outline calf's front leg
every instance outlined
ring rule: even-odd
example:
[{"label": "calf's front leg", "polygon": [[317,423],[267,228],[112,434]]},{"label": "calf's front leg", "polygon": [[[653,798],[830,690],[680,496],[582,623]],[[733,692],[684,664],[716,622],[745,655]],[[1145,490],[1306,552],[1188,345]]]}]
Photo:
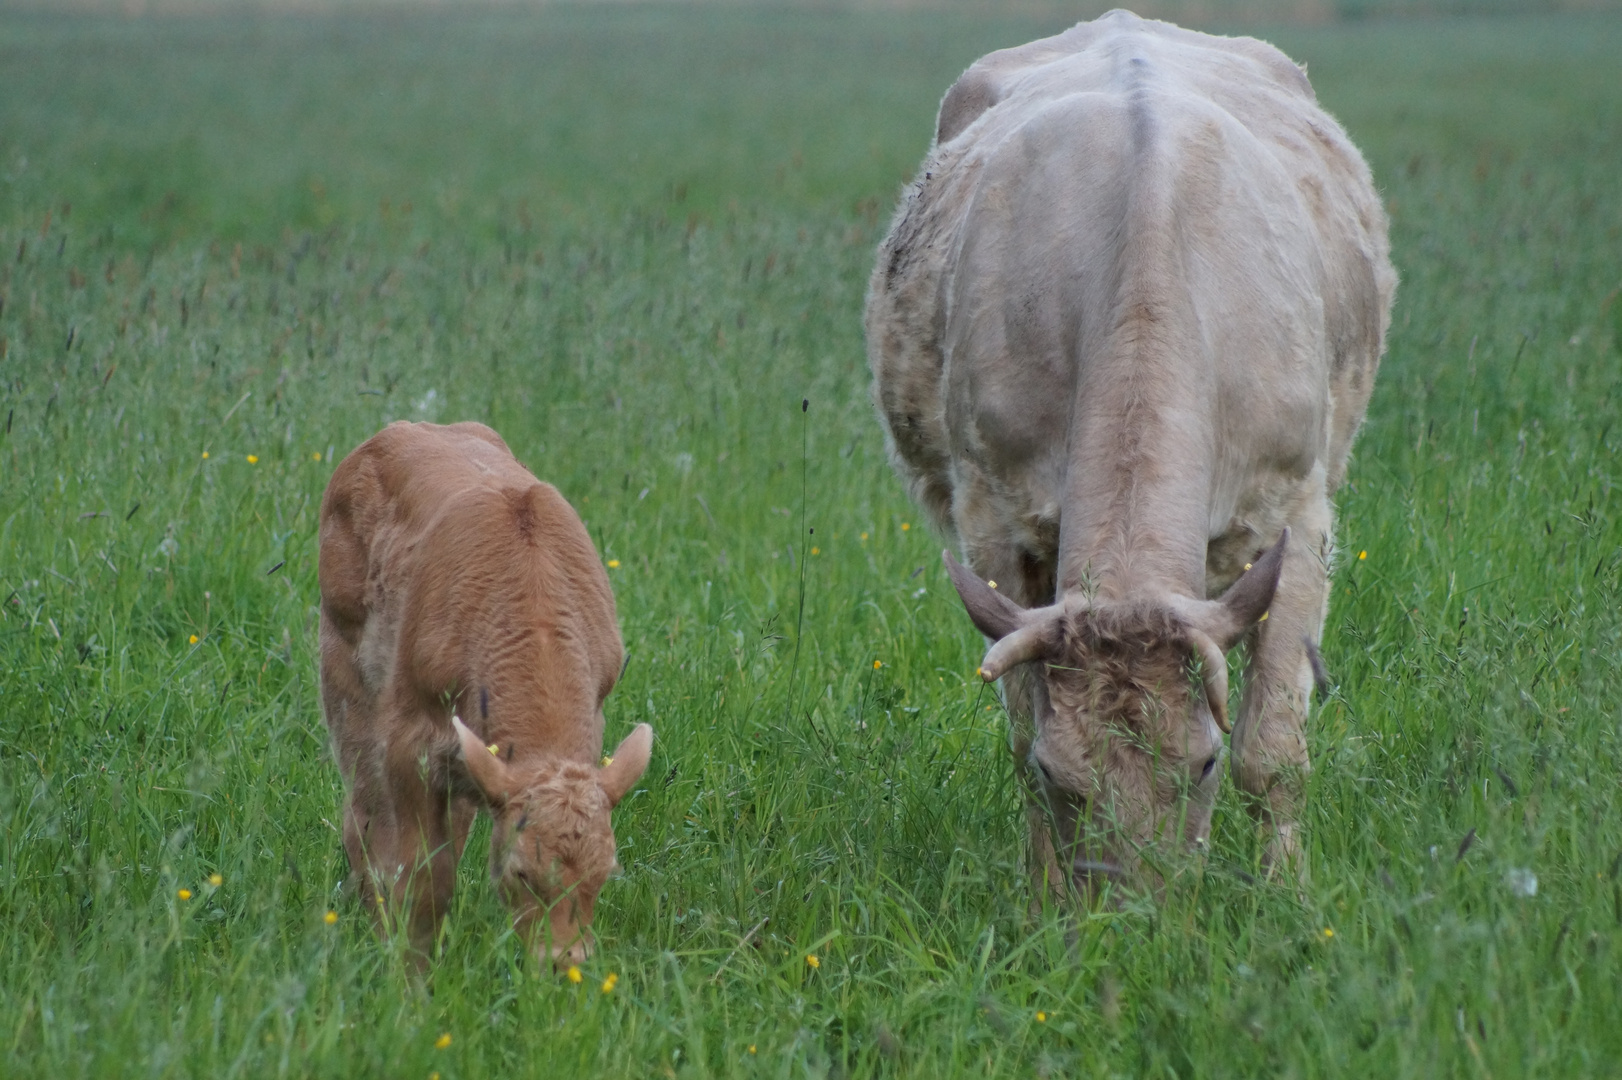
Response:
[{"label": "calf's front leg", "polygon": [[346,803],[344,826],[345,846],[364,906],[371,912],[377,931],[385,937],[390,926],[404,926],[417,966],[426,966],[453,893],[456,869],[474,809],[452,800],[429,784],[419,768],[402,777],[396,768],[385,790],[357,786]]}]

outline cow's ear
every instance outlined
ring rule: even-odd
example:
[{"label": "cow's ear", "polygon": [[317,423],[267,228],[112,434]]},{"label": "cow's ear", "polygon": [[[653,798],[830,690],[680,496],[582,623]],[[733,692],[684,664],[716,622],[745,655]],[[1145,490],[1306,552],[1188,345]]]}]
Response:
[{"label": "cow's ear", "polygon": [[1177,610],[1190,627],[1207,635],[1225,652],[1233,647],[1248,630],[1264,617],[1272,603],[1281,577],[1285,554],[1292,534],[1286,526],[1277,542],[1259,557],[1219,599],[1214,601],[1177,600]]},{"label": "cow's ear", "polygon": [[988,638],[999,641],[1013,633],[1025,624],[1027,611],[955,560],[949,551],[943,550],[942,557],[951,579],[974,625]]},{"label": "cow's ear", "polygon": [[599,773],[598,782],[609,798],[611,806],[617,805],[643,775],[650,761],[653,733],[650,725],[641,722],[617,747]]},{"label": "cow's ear", "polygon": [[452,723],[458,739],[459,756],[463,762],[470,777],[488,804],[495,808],[503,807],[511,796],[510,773],[507,767],[494,752],[457,717],[453,715]]},{"label": "cow's ear", "polygon": [[1238,638],[1265,614],[1272,603],[1281,577],[1285,553],[1291,537],[1290,529],[1285,526],[1278,541],[1259,558],[1221,597],[1220,603],[1228,615],[1231,630],[1229,640],[1222,642],[1224,648],[1231,648]]}]

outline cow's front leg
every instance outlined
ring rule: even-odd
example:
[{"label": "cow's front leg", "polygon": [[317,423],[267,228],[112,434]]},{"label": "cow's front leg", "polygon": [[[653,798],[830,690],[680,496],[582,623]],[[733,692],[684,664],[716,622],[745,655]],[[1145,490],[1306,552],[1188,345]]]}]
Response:
[{"label": "cow's front leg", "polygon": [[1265,859],[1269,871],[1276,868],[1302,876],[1306,869],[1300,853],[1299,820],[1303,791],[1310,767],[1304,732],[1315,678],[1308,650],[1318,646],[1326,609],[1330,545],[1330,520],[1327,504],[1306,520],[1293,524],[1280,581],[1270,608],[1251,636],[1252,651],[1238,720],[1232,736],[1232,772],[1238,787],[1250,797],[1251,810],[1271,828]]},{"label": "cow's front leg", "polygon": [[1011,671],[1001,679],[1002,694],[1010,725],[1009,742],[1016,775],[1021,785],[1029,836],[1028,870],[1032,884],[1031,912],[1034,917],[1039,915],[1045,899],[1059,900],[1068,894],[1069,877],[1061,868],[1054,841],[1054,824],[1038,778],[1033,774],[1030,758],[1031,747],[1035,739],[1035,717],[1045,691],[1040,682],[1039,665],[1025,664]]},{"label": "cow's front leg", "polygon": [[[398,817],[403,825],[396,863],[391,867],[394,909],[403,915],[414,955],[423,965],[432,954],[438,931],[451,902],[460,848],[453,803],[445,789],[431,783],[429,763],[420,756],[408,764],[412,774],[409,779],[397,774],[395,786]],[[396,768],[403,771],[407,763],[399,762]]]},{"label": "cow's front leg", "polygon": [[380,934],[385,936],[392,927],[405,929],[415,964],[425,968],[452,896],[459,853],[472,817],[472,808],[456,806],[414,769],[404,777],[397,771],[384,790],[356,788],[346,805],[344,828],[345,847],[358,880],[361,898]]},{"label": "cow's front leg", "polygon": [[[1031,914],[1038,917],[1045,900],[1057,901],[1069,895],[1070,876],[1062,867],[1055,844],[1055,823],[1039,778],[1032,772],[1031,749],[1037,734],[1037,717],[1047,704],[1042,663],[1028,663],[1012,669],[998,681],[1009,724],[1009,743],[1015,774],[1021,786],[1029,837],[1027,869],[1032,883]],[[1011,547],[1000,536],[1000,518],[986,509],[988,497],[982,484],[966,487],[956,499],[957,524],[970,566],[988,582],[999,582],[1016,604],[1028,608],[1053,601],[1054,591],[1052,561]]]}]

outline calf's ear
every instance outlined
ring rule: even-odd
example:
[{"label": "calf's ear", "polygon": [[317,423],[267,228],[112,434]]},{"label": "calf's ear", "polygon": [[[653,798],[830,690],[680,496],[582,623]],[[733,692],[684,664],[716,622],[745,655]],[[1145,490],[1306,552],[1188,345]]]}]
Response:
[{"label": "calf's ear", "polygon": [[453,715],[452,723],[458,739],[459,756],[463,762],[469,775],[487,802],[494,807],[500,807],[507,802],[511,794],[509,771],[504,763],[457,717]]},{"label": "calf's ear", "polygon": [[611,806],[616,805],[631,789],[642,776],[650,762],[653,733],[650,725],[642,723],[636,726],[614,751],[608,762],[599,772],[598,782],[609,798]]}]

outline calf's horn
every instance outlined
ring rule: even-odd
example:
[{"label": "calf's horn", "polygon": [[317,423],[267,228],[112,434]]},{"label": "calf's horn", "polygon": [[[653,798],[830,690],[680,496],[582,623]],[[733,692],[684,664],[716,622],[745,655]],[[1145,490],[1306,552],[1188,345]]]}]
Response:
[{"label": "calf's horn", "polygon": [[498,807],[504,804],[512,795],[509,770],[499,758],[491,753],[481,739],[470,730],[457,716],[452,716],[452,725],[458,740],[460,755],[470,777],[490,805]]}]

